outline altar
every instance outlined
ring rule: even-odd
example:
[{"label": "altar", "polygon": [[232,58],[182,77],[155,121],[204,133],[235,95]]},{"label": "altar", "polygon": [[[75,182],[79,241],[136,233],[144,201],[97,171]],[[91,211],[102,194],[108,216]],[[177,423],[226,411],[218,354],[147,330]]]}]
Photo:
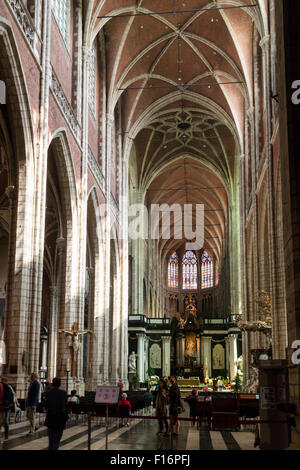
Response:
[{"label": "altar", "polygon": [[[230,381],[234,381],[237,371],[237,361],[242,353],[241,333],[235,324],[231,315],[226,318],[206,318],[197,310],[196,303],[196,297],[190,294],[186,296],[184,309],[184,313],[174,315],[171,324],[171,334],[172,338],[171,347],[171,356],[172,372],[179,377],[186,379],[193,377],[198,377],[201,383],[209,379],[221,377],[224,379],[229,377]],[[188,390],[188,382],[185,382],[186,388]],[[199,387],[199,383],[196,384],[195,388]]]},{"label": "altar", "polygon": [[178,377],[177,380],[177,384],[180,390],[181,396],[185,397],[191,394],[191,393],[194,388],[198,390],[199,392],[200,384],[200,380],[196,378],[191,378],[187,379]]}]

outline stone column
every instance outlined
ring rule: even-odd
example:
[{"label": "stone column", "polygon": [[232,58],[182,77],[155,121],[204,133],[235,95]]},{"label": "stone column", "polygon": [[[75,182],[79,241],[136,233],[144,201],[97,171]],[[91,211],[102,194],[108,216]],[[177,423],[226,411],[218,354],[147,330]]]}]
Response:
[{"label": "stone column", "polygon": [[149,359],[149,337],[145,336],[144,349],[145,352],[144,357],[144,381],[146,381],[148,377]]},{"label": "stone column", "polygon": [[171,337],[169,336],[162,336],[163,353],[163,357],[162,372],[163,377],[166,376],[170,376],[170,360],[171,354],[170,345]]},{"label": "stone column", "polygon": [[181,349],[180,344],[181,338],[179,335],[176,339],[176,361],[177,367],[180,367],[180,353]]},{"label": "stone column", "polygon": [[225,355],[226,357],[225,366],[228,372],[228,377],[230,374],[230,369],[229,352],[229,338],[227,337],[225,337]]},{"label": "stone column", "polygon": [[203,356],[204,378],[213,376],[212,375],[211,360],[211,337],[202,337],[203,347]]},{"label": "stone column", "polygon": [[57,331],[58,327],[57,322],[57,312],[58,294],[58,290],[56,286],[50,286],[51,297],[50,298],[50,319],[49,332],[48,345],[49,343],[48,352],[48,379],[52,380],[56,375],[57,350],[58,337],[58,333]]},{"label": "stone column", "polygon": [[183,334],[181,333],[180,333],[177,338],[177,344],[176,342],[177,348],[177,366],[179,367],[183,367],[184,365],[184,355],[185,347],[184,343],[185,339]]},{"label": "stone column", "polygon": [[229,375],[231,382],[235,378],[237,371],[236,360],[237,362],[237,334],[230,334],[228,335],[229,347],[229,367],[230,375]]},{"label": "stone column", "polygon": [[200,366],[201,364],[201,346],[200,335],[197,335],[196,339],[197,347],[197,365]]},{"label": "stone column", "polygon": [[[143,237],[144,235],[140,234],[138,239],[132,239],[132,254],[133,258],[132,275],[132,314],[136,315],[143,314],[144,310],[143,307],[143,293],[144,263],[144,241]],[[144,193],[141,191],[135,191],[133,203],[142,209],[144,202]],[[129,213],[130,216],[136,216],[137,213],[140,216],[137,211],[136,215],[133,210],[132,214]],[[145,218],[145,213],[144,216],[144,223],[149,222]],[[148,234],[145,232],[145,236]]]},{"label": "stone column", "polygon": [[135,336],[137,336],[137,373],[139,377],[140,382],[142,382],[144,378],[144,348],[145,334],[143,333],[139,333]]},{"label": "stone column", "polygon": [[48,343],[48,339],[47,335],[43,336],[42,334],[41,336],[41,362],[39,370],[40,372],[43,376],[43,378],[45,378],[47,373],[47,357]]}]

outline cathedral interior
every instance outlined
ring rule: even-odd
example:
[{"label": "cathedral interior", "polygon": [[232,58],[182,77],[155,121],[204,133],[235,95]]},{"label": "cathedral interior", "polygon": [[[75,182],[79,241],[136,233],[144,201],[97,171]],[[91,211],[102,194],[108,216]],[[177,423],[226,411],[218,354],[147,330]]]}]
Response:
[{"label": "cathedral interior", "polygon": [[[293,406],[294,425],[290,431],[290,442],[300,448],[300,364],[295,354],[300,346],[299,219],[299,107],[297,89],[300,85],[300,44],[297,20],[300,16],[299,2],[290,0],[46,0],[2,0],[0,4],[0,375],[13,385],[18,399],[26,399],[30,373],[36,372],[42,384],[59,376],[67,392],[76,389],[83,398],[100,386],[123,384],[124,390],[146,390],[150,377],[177,376],[183,385],[194,382],[200,388],[209,383],[214,391],[218,380],[225,382],[224,391],[241,379],[242,394],[259,395],[259,361],[285,370],[286,402]],[[134,352],[136,358],[130,370],[128,359]],[[203,235],[195,241],[198,227]]]}]

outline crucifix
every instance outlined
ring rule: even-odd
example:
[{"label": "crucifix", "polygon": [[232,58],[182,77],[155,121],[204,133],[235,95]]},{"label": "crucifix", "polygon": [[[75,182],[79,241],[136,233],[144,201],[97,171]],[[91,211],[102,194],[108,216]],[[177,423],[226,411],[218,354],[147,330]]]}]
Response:
[{"label": "crucifix", "polygon": [[73,327],[74,328],[70,330],[64,329],[58,329],[59,334],[60,333],[64,333],[67,335],[72,337],[72,344],[71,346],[73,350],[72,365],[72,375],[73,377],[77,376],[77,360],[78,352],[80,345],[79,340],[79,336],[84,335],[88,333],[92,334],[94,333],[90,330],[79,330],[78,327],[78,323],[74,321]]}]

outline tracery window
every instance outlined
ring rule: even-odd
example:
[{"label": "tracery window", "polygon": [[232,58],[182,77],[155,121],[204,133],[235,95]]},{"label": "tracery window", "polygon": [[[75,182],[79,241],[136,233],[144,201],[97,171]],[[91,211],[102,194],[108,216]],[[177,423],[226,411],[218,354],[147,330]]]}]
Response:
[{"label": "tracery window", "polygon": [[201,264],[201,288],[204,289],[213,287],[214,283],[214,275],[213,262],[211,258],[205,250],[202,255]]},{"label": "tracery window", "polygon": [[179,260],[177,255],[175,251],[171,256],[169,260],[168,267],[168,287],[171,288],[178,288],[178,272]]},{"label": "tracery window", "polygon": [[68,35],[69,10],[70,5],[69,0],[52,0],[52,9],[58,25],[62,35],[65,41],[67,41]]},{"label": "tracery window", "polygon": [[89,62],[89,87],[88,91],[89,105],[94,115],[96,114],[96,47],[95,42],[92,48],[91,54]]},{"label": "tracery window", "polygon": [[182,261],[182,288],[185,289],[197,289],[197,259],[195,254],[191,251],[186,251]]}]

